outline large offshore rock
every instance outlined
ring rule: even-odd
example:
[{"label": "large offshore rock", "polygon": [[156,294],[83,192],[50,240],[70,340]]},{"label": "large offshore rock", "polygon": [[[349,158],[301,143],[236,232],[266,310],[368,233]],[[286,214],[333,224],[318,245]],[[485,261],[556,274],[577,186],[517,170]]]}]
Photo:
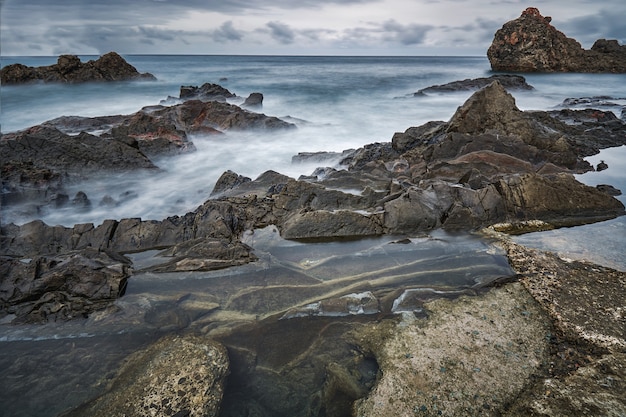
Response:
[{"label": "large offshore rock", "polygon": [[105,394],[63,415],[67,417],[89,416],[98,417],[120,417],[129,416],[142,417],[165,416],[192,416],[215,417],[219,415],[226,377],[229,372],[229,360],[225,346],[198,336],[187,335],[183,336],[167,336],[129,358]]},{"label": "large offshore rock", "polygon": [[552,18],[542,16],[537,8],[529,7],[516,19],[506,23],[496,32],[492,43],[487,52],[493,70],[498,71],[525,72],[598,72],[622,73],[626,72],[626,46],[620,46],[616,40],[610,40],[600,39],[588,50],[583,49],[580,43],[573,39],[568,37],[550,24]]},{"label": "large offshore rock", "polygon": [[151,73],[140,74],[136,68],[128,63],[118,53],[110,52],[97,59],[82,63],[79,57],[72,55],[63,55],[59,56],[57,63],[49,66],[35,67],[29,67],[22,64],[14,64],[6,66],[0,70],[1,83],[6,85],[39,82],[49,82],[78,83],[96,81],[156,80]]}]

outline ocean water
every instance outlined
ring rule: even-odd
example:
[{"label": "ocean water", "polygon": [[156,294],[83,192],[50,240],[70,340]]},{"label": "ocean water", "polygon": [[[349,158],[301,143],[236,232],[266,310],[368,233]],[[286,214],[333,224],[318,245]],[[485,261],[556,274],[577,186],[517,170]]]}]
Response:
[{"label": "ocean water", "polygon": [[[12,326],[0,323],[0,415],[52,417],[100,393],[124,358],[165,333],[192,330],[219,339],[235,352],[249,351],[261,358],[271,356],[285,359],[272,368],[239,361],[227,390],[223,417],[255,412],[260,416],[295,415],[287,406],[295,397],[303,403],[323,385],[324,361],[352,362],[350,345],[340,341],[335,331],[324,332],[336,325],[341,334],[372,317],[420,309],[416,294],[447,295],[475,292],[482,283],[511,274],[504,255],[488,241],[470,234],[449,234],[439,230],[397,245],[393,237],[344,242],[310,244],[281,240],[274,227],[245,236],[261,260],[254,264],[211,273],[161,274],[139,272],[130,279],[126,295],[116,302],[117,313],[69,323],[52,323],[41,326]],[[132,217],[158,219],[191,211],[207,199],[218,177],[227,169],[253,178],[270,169],[295,177],[310,174],[318,165],[292,164],[290,159],[299,152],[338,151],[391,140],[393,133],[434,120],[448,120],[473,92],[463,92],[412,97],[419,89],[456,80],[492,75],[485,57],[276,57],[254,56],[124,56],[141,72],[152,72],[159,81],[104,84],[2,86],[0,120],[2,133],[20,130],[63,115],[94,116],[132,113],[179,93],[180,86],[218,83],[239,96],[230,102],[237,104],[254,91],[264,93],[263,114],[294,120],[299,128],[288,132],[229,132],[219,137],[193,136],[196,152],[155,161],[163,171],[156,175],[111,175],[73,186],[71,192],[85,191],[95,207],[90,212],[42,211],[35,215],[2,208],[2,222],[24,223],[38,217],[48,223],[66,225]],[[594,261],[626,271],[626,222],[624,217],[607,222],[515,237],[520,243]],[[626,75],[599,74],[552,74],[525,76],[535,90],[512,93],[522,111],[555,109],[567,98],[610,96],[621,106],[610,107],[619,117],[626,102]],[[355,293],[379,298],[381,312],[363,316],[304,317],[323,300]],[[595,166],[601,159],[609,163],[609,170],[581,175],[578,179],[591,185],[608,183],[626,192],[626,147],[606,150],[589,159]],[[114,209],[99,209],[97,204],[104,195],[116,196],[127,191],[138,196]],[[2,66],[17,62],[33,66],[54,64],[56,57],[2,57]],[[154,262],[154,251],[132,255],[137,270]],[[278,411],[262,408],[262,402],[287,407]],[[322,347],[322,353],[301,345],[303,340]],[[250,337],[261,334],[273,335],[273,340]],[[300,415],[318,415],[308,408]],[[375,374],[375,366],[367,366],[367,372]],[[282,376],[278,382],[266,373]]]}]

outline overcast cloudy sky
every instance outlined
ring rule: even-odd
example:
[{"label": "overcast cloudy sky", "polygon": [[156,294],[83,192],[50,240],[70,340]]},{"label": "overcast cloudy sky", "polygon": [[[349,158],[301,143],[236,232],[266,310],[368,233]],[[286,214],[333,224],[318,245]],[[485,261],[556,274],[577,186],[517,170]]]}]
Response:
[{"label": "overcast cloudy sky", "polygon": [[553,16],[552,24],[568,36],[577,39],[588,49],[597,38],[617,39],[626,45],[626,0],[548,0],[532,3],[516,0],[179,0],[0,0],[0,43],[2,55],[25,55],[98,54],[114,51],[124,54],[283,54],[306,55],[484,55],[496,31],[507,21],[518,17],[527,6],[538,7],[544,16]]}]

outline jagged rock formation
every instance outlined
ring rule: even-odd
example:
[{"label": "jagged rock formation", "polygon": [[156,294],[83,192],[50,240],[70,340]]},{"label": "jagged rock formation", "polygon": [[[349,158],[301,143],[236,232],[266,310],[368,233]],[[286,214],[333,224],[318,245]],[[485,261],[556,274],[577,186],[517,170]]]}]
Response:
[{"label": "jagged rock formation", "polygon": [[530,72],[594,72],[622,73],[626,72],[626,46],[620,46],[616,40],[609,40],[601,39],[597,40],[590,50],[585,50],[578,41],[568,37],[550,24],[552,18],[542,16],[537,8],[530,7],[525,10],[518,19],[506,23],[495,34],[494,39],[487,52],[493,71]]},{"label": "jagged rock formation", "polygon": [[0,137],[0,171],[2,175],[2,205],[30,201],[41,206],[49,205],[60,206],[64,202],[57,197],[65,195],[64,184],[77,178],[86,178],[108,172],[129,172],[141,170],[158,170],[152,158],[194,151],[195,147],[189,138],[191,134],[219,134],[228,130],[295,128],[295,125],[270,116],[245,110],[235,105],[214,101],[189,100],[173,106],[149,106],[131,115],[103,116],[94,118],[71,116],[64,116],[18,132],[6,134]]},{"label": "jagged rock formation", "polygon": [[49,66],[35,67],[29,67],[22,64],[12,64],[0,69],[0,78],[3,85],[16,84],[24,84],[38,82],[78,83],[96,81],[156,80],[151,73],[139,73],[136,68],[128,63],[118,53],[110,52],[97,59],[82,63],[79,57],[72,55],[63,55],[59,56],[57,63]]},{"label": "jagged rock formation", "polygon": [[131,264],[130,260],[113,252],[98,251],[92,247],[79,252],[68,252],[56,255],[35,255],[32,259],[20,260],[10,257],[2,257],[0,261],[0,275],[4,278],[0,279],[0,308],[7,313],[16,315],[13,323],[59,321],[88,316],[95,311],[106,308],[116,299],[124,294],[127,280],[131,274]]},{"label": "jagged rock formation", "polygon": [[[21,226],[7,225],[2,227],[0,253],[15,258],[60,254],[92,248],[120,253],[169,248],[163,255],[163,264],[152,268],[159,271],[205,270],[250,262],[256,258],[240,240],[245,231],[276,225],[284,239],[330,239],[388,234],[416,234],[437,228],[472,230],[498,223],[511,223],[511,230],[520,230],[514,225],[535,219],[540,228],[575,225],[612,218],[624,214],[624,206],[610,194],[577,182],[572,173],[593,169],[583,158],[600,148],[626,144],[626,127],[620,120],[601,117],[582,124],[569,125],[545,112],[523,112],[518,109],[512,96],[496,81],[470,97],[447,122],[431,122],[394,135],[391,143],[375,143],[347,153],[343,163],[347,170],[322,169],[323,175],[297,180],[269,170],[253,181],[229,171],[219,180],[212,198],[192,212],[158,221],[136,219],[108,220],[101,225],[85,224],[71,228],[47,226],[38,220]],[[184,131],[204,121],[203,106],[228,105],[224,103],[192,101],[190,107],[158,109],[161,119]],[[182,113],[196,116],[181,118]]]}]

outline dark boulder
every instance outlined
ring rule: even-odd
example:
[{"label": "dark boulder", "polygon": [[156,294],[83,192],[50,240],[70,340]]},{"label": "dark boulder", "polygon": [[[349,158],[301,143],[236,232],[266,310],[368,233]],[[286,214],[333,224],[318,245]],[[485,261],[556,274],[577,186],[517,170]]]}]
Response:
[{"label": "dark boulder", "polygon": [[13,322],[41,322],[71,319],[77,317],[85,317],[94,311],[103,309],[124,293],[127,279],[130,275],[130,260],[110,252],[104,252],[93,249],[85,249],[81,251],[52,256],[36,256],[28,261],[7,257],[0,258],[0,314],[10,314],[15,315]]},{"label": "dark boulder", "polygon": [[217,181],[211,193],[211,196],[217,195],[222,193],[230,189],[237,187],[242,184],[248,182],[252,181],[250,178],[239,175],[234,172],[229,170],[223,173]]},{"label": "dark boulder", "polygon": [[263,94],[258,92],[253,92],[246,98],[243,104],[244,107],[261,107],[263,102]]},{"label": "dark boulder", "polygon": [[181,86],[179,96],[180,99],[185,100],[217,101],[223,102],[230,98],[236,97],[236,95],[218,84],[206,83],[201,86]]},{"label": "dark boulder", "polygon": [[82,63],[76,55],[63,55],[59,56],[57,63],[49,66],[35,67],[28,67],[21,64],[8,65],[0,70],[1,83],[5,85],[44,82],[79,83],[86,82],[99,81],[156,80],[152,74],[146,73],[142,74],[138,72],[136,68],[128,63],[118,53],[110,52],[97,59]]},{"label": "dark boulder", "polygon": [[537,8],[530,7],[523,12],[519,18],[506,23],[496,32],[492,43],[487,52],[493,71],[530,72],[597,72],[622,73],[626,72],[626,46],[621,46],[614,40],[608,41],[603,39],[596,42],[590,51],[583,49],[580,43],[573,39],[568,37],[550,24],[552,18],[542,16]]}]

